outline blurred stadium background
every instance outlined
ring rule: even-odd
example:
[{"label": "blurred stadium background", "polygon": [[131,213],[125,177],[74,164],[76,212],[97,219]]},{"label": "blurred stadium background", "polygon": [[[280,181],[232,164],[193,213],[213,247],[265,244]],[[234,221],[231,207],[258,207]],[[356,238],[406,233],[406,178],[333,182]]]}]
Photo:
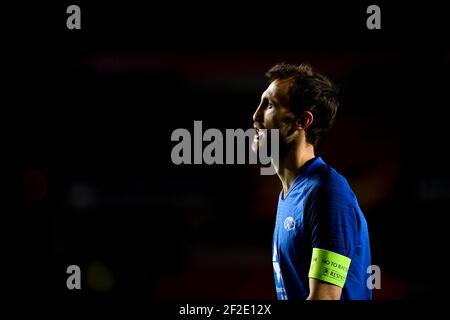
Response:
[{"label": "blurred stadium background", "polygon": [[[272,11],[248,10],[224,4],[209,8],[206,14],[187,6],[174,12],[167,8],[101,7],[82,3],[82,29],[77,35],[64,30],[64,19],[58,20],[63,26],[48,42],[52,45],[28,58],[26,64],[17,68],[17,108],[13,111],[17,124],[15,135],[20,142],[10,174],[18,178],[18,214],[28,224],[45,223],[43,252],[51,248],[50,290],[57,295],[67,293],[65,268],[71,264],[79,265],[83,273],[83,291],[92,296],[143,296],[155,299],[275,299],[271,259],[271,240],[280,185],[276,176],[259,176],[259,167],[250,165],[176,166],[170,162],[171,134],[177,127],[192,130],[194,120],[202,120],[204,128],[248,128],[252,126],[252,115],[266,86],[264,72],[277,62],[309,63],[336,82],[341,90],[341,107],[334,128],[321,141],[318,154],[347,177],[358,198],[369,224],[373,263],[381,267],[382,290],[374,290],[374,299],[404,299],[431,298],[442,289],[430,276],[433,261],[442,256],[446,227],[443,222],[450,203],[450,176],[447,133],[448,83],[450,52],[444,40],[435,43],[419,28],[396,24],[393,11],[384,13],[383,30],[375,36],[364,30],[364,6],[339,8],[344,15],[335,15],[335,7],[319,11],[319,6],[291,12],[288,7],[276,6]],[[438,37],[444,31],[437,24],[427,26],[435,29]]]}]

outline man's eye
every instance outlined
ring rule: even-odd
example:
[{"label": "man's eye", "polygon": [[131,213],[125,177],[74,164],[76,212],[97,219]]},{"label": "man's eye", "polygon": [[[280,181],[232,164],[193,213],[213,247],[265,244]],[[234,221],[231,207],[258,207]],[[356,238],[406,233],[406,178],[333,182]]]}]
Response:
[{"label": "man's eye", "polygon": [[269,102],[268,105],[268,107],[269,109],[273,107],[273,104]]}]

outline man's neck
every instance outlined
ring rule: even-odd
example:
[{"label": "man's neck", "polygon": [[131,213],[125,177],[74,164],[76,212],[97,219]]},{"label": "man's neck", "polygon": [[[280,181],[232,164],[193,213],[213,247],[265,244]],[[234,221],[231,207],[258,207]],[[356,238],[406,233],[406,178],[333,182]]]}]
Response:
[{"label": "man's neck", "polygon": [[311,144],[299,144],[291,147],[284,157],[280,161],[279,166],[276,171],[278,176],[282,183],[283,189],[283,198],[286,196],[295,179],[298,177],[300,170],[305,164],[308,161],[315,157],[314,148]]}]

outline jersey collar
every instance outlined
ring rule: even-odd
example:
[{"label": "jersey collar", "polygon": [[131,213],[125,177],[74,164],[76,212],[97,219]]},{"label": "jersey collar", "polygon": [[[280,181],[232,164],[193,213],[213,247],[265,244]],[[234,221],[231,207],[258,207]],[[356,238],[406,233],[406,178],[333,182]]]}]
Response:
[{"label": "jersey collar", "polygon": [[322,159],[322,158],[318,156],[307,161],[301,168],[299,172],[299,174],[292,184],[287,193],[285,197],[283,197],[283,191],[281,191],[280,196],[282,200],[286,199],[289,195],[291,191],[297,185],[312,174],[316,169],[324,165],[325,165],[325,163]]}]

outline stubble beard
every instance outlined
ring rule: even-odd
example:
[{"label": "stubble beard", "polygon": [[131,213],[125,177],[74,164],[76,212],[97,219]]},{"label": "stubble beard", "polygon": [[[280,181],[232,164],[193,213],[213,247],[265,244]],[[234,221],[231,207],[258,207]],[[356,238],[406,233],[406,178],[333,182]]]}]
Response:
[{"label": "stubble beard", "polygon": [[[260,131],[256,131],[255,134],[251,147],[253,152],[259,154],[261,148],[265,147],[267,148],[268,141],[270,138],[270,129],[266,129],[266,132],[264,133]],[[279,151],[280,161],[283,157],[283,155],[286,155],[291,147],[292,147],[293,141],[292,141],[287,137],[283,133],[280,129],[279,144]]]}]

